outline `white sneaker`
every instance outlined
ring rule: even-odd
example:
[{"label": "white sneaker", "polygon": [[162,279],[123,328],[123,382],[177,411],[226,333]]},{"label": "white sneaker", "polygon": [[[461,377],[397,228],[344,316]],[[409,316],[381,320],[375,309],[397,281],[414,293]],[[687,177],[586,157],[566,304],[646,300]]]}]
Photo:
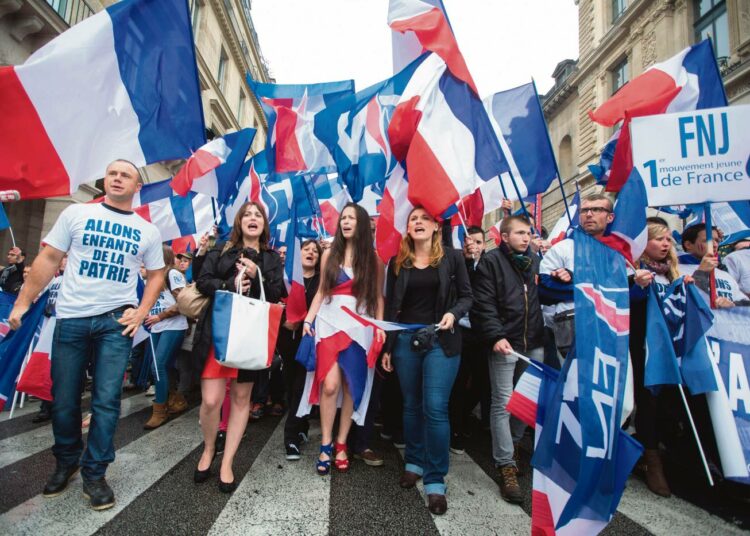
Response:
[{"label": "white sneaker", "polygon": [[145,396],[150,397],[156,396],[155,395],[155,387],[156,386],[152,385],[146,390],[145,395]]}]

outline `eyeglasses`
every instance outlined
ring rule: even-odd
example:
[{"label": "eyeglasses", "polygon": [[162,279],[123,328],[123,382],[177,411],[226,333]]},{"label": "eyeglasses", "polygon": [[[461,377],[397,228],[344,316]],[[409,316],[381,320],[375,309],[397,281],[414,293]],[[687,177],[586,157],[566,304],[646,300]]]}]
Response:
[{"label": "eyeglasses", "polygon": [[588,212],[595,214],[609,213],[612,212],[608,209],[603,207],[590,207],[588,208],[582,208],[581,210],[581,214],[584,214]]}]

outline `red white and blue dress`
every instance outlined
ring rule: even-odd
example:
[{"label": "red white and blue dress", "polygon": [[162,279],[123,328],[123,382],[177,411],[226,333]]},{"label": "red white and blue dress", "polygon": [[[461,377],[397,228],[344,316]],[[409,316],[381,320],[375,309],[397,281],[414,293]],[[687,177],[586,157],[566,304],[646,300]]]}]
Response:
[{"label": "red white and blue dress", "polygon": [[[363,425],[368,407],[374,374],[374,366],[383,345],[375,340],[375,327],[364,325],[342,309],[344,307],[362,314],[356,308],[356,299],[353,293],[352,268],[342,267],[339,272],[337,283],[330,296],[324,299],[315,320],[315,371],[308,371],[305,387],[297,414],[300,417],[309,414],[312,406],[319,403],[321,389],[325,378],[335,363],[339,365],[354,402],[354,413],[352,418],[358,425]],[[339,395],[338,405],[340,406],[343,398],[343,389]]]}]

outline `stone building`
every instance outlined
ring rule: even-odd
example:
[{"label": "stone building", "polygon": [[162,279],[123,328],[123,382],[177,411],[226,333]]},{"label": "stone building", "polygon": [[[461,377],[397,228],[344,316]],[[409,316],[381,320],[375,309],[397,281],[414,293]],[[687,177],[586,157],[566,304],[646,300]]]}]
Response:
[{"label": "stone building", "polygon": [[[265,144],[265,119],[259,104],[245,80],[245,72],[258,80],[269,81],[268,68],[262,55],[251,15],[250,0],[189,0],[205,123],[209,138],[249,127],[259,129],[252,147],[252,153],[261,150]],[[15,65],[23,63],[32,53],[68,28],[112,4],[116,0],[0,0],[0,65]],[[94,183],[82,186],[72,197],[22,201],[5,205],[18,245],[26,248],[30,257],[35,256],[40,240],[53,224],[62,210],[72,202],[85,202],[102,193]],[[181,165],[183,161],[172,161],[148,166],[141,171],[147,182],[155,182],[171,176]],[[8,231],[0,231],[0,264],[4,263],[4,255],[12,243]]]},{"label": "stone building", "polygon": [[[750,0],[575,0],[579,10],[579,56],[578,60],[566,59],[558,64],[553,74],[555,85],[543,98],[543,107],[548,122],[551,140],[557,157],[567,196],[573,196],[576,180],[583,193],[592,188],[595,183],[587,168],[589,164],[597,163],[601,149],[613,133],[613,129],[597,125],[589,119],[588,112],[600,105],[629,80],[639,75],[651,65],[669,58],[688,46],[711,36],[730,104],[750,103]],[[564,211],[559,188],[553,186],[544,197],[544,223],[549,229]]]}]

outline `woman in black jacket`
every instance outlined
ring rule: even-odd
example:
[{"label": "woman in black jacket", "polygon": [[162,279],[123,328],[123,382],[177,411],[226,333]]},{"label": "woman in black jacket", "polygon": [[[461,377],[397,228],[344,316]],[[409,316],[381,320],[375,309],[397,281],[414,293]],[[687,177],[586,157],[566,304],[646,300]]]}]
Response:
[{"label": "woman in black jacket", "polygon": [[217,290],[236,292],[241,269],[245,269],[241,283],[245,295],[255,298],[260,298],[259,269],[262,275],[266,300],[273,303],[280,301],[286,294],[283,278],[283,268],[279,255],[267,246],[270,234],[268,220],[262,205],[252,202],[242,204],[236,216],[229,240],[226,244],[218,244],[207,254],[196,283],[197,288],[202,294],[211,298],[211,302],[198,320],[193,352],[194,366],[202,368],[200,422],[204,437],[204,450],[194,474],[194,482],[204,482],[209,478],[211,464],[216,452],[215,441],[227,379],[232,380],[230,390],[231,406],[224,453],[219,476],[219,489],[229,494],[237,488],[232,469],[232,463],[247,423],[250,409],[250,395],[257,372],[240,370],[222,366],[214,358],[212,330],[212,314],[213,298]]},{"label": "woman in black jacket", "polygon": [[[383,368],[388,371],[397,370],[403,396],[404,404],[405,471],[400,480],[400,486],[404,488],[414,487],[419,478],[423,478],[431,512],[440,515],[447,510],[444,478],[448,471],[449,463],[450,428],[448,410],[450,394],[460,363],[461,340],[460,329],[454,329],[455,321],[469,311],[472,303],[472,292],[462,254],[457,250],[443,248],[440,226],[422,207],[415,207],[407,218],[407,235],[403,238],[399,254],[390,261],[387,275],[385,320],[414,324],[428,324],[427,328],[418,332],[403,332],[387,341],[387,347],[383,357]],[[413,350],[412,338],[436,333],[432,346],[421,351]]]},{"label": "woman in black jacket", "polygon": [[[291,307],[285,313],[279,333],[277,348],[282,358],[283,366],[283,376],[285,387],[288,410],[284,431],[284,442],[287,460],[300,460],[300,446],[306,441],[309,428],[308,416],[298,417],[297,412],[304,389],[307,372],[306,368],[295,359],[303,335],[302,322],[303,316],[291,322],[287,317],[287,313],[292,314]],[[306,315],[319,286],[322,249],[318,242],[312,239],[308,239],[301,243],[300,251],[301,263],[305,295],[305,306],[304,315]]]}]

